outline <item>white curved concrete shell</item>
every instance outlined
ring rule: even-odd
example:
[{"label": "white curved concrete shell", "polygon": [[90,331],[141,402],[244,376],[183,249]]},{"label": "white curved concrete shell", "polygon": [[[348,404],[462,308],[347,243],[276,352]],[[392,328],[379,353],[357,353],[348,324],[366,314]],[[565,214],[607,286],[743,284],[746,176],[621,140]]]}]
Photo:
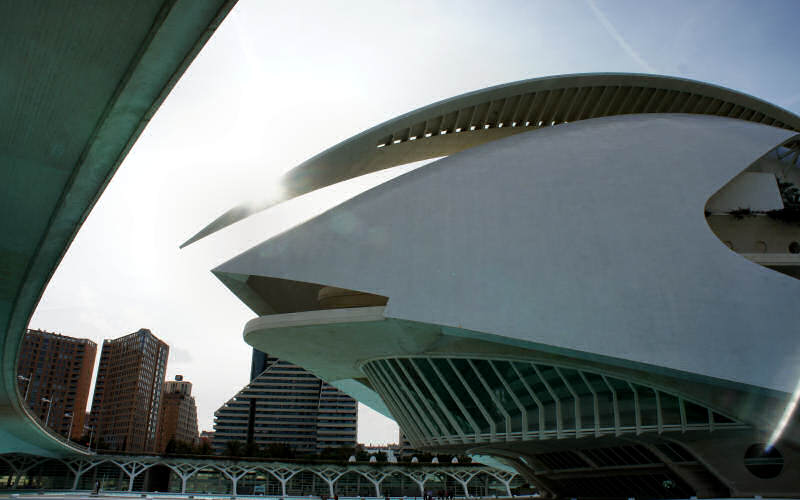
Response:
[{"label": "white curved concrete shell", "polygon": [[[797,148],[797,132],[729,117],[666,113],[636,113],[581,120],[517,134],[470,147],[378,186],[312,220],[263,243],[219,266],[214,272],[260,316],[247,324],[244,338],[255,347],[301,365],[381,411],[394,415],[416,446],[491,454],[511,462],[543,491],[557,496],[607,492],[668,497],[670,480],[701,495],[797,493],[798,481],[784,471],[799,467],[797,418],[784,410],[800,378],[800,353],[795,342],[800,284],[785,268],[759,266],[759,257],[746,258],[721,236],[715,207],[753,198],[769,210],[784,208],[769,162],[786,159]],[[653,486],[633,477],[634,462],[605,467],[595,453],[598,446],[619,451],[632,443],[649,449],[659,464],[647,464]],[[749,445],[768,441],[778,428],[782,431],[776,448],[783,453],[773,478],[760,477],[743,456]],[[791,269],[797,259],[785,250],[778,254]],[[796,177],[796,158],[781,169]],[[780,234],[791,239],[795,227],[787,223]],[[684,450],[672,456],[665,450],[674,445]],[[750,180],[761,187],[747,194]],[[341,302],[331,303],[337,288]]]}]

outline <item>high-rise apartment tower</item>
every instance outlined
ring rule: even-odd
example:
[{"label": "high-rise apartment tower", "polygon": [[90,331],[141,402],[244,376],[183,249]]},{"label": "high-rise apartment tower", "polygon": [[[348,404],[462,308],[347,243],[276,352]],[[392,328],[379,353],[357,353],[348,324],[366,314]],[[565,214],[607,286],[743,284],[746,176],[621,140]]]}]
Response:
[{"label": "high-rise apartment tower", "polygon": [[94,427],[99,444],[113,450],[129,452],[150,452],[155,450],[159,412],[169,349],[168,345],[157,338],[146,328],[116,339],[104,340],[101,355],[89,424]]},{"label": "high-rise apartment tower", "polygon": [[328,447],[356,446],[357,402],[353,399],[299,366],[254,350],[251,382],[215,412],[213,448],[218,452],[224,451],[227,442],[235,440],[244,443],[253,442],[261,446],[280,443],[287,444],[300,454],[317,453]]},{"label": "high-rise apartment tower", "polygon": [[17,367],[19,391],[33,414],[37,415],[46,425],[61,434],[76,440],[82,437],[85,415],[97,347],[95,343],[87,339],[80,339],[39,330],[28,330],[24,339]]},{"label": "high-rise apartment tower", "polygon": [[166,381],[164,385],[162,402],[159,417],[157,444],[157,451],[163,453],[167,448],[170,441],[194,446],[199,440],[196,404],[192,392],[192,383],[184,380],[182,375],[176,375],[174,381]]}]

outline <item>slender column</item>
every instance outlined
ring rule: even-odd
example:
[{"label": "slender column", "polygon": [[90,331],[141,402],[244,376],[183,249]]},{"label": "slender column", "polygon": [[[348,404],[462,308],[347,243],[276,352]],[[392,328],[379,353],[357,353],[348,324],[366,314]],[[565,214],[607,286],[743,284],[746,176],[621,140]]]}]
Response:
[{"label": "slender column", "polygon": [[238,466],[232,467],[230,472],[218,466],[215,467],[224,475],[229,478],[232,484],[232,495],[234,496],[238,495],[238,480],[245,476],[253,470],[239,467]]},{"label": "slender column", "polygon": [[495,395],[492,389],[486,381],[471,359],[467,359],[467,363],[471,368],[479,381],[497,409],[503,414],[505,426],[505,440],[510,441],[512,431],[510,414],[506,410],[502,404]]},{"label": "slender column", "polygon": [[77,489],[81,476],[96,465],[98,465],[89,461],[81,460],[80,459],[75,461],[69,462],[63,462],[73,473],[75,477],[72,485],[71,490],[77,490]]},{"label": "slender column", "polygon": [[401,475],[402,474],[409,478],[417,484],[420,490],[420,494],[424,499],[425,493],[424,484],[428,476],[426,472],[405,472],[401,471]]},{"label": "slender column", "polygon": [[657,414],[657,426],[659,434],[663,433],[663,414],[660,393],[658,390],[654,389],[655,396],[656,400]]},{"label": "slender column", "polygon": [[642,433],[641,407],[640,404],[639,395],[635,385],[628,381],[628,385],[631,389],[633,393],[634,397],[635,420],[635,424],[636,434],[638,435]]},{"label": "slender column", "polygon": [[[396,364],[404,374],[406,379],[413,389],[427,410],[428,414],[432,416],[435,422],[431,422],[439,431],[435,438],[448,444],[448,441],[446,437],[449,433],[444,423],[440,418],[438,413],[424,396],[419,387],[403,365],[403,363],[398,359]],[[411,359],[407,359],[412,368],[416,369],[416,367]],[[424,380],[424,376],[420,375],[421,379]]]},{"label": "slender column", "polygon": [[593,409],[594,427],[594,431],[595,437],[600,437],[600,425],[599,402],[598,395],[596,391],[586,376],[582,371],[578,371],[584,383],[589,389],[592,395],[593,399]]},{"label": "slender column", "polygon": [[464,491],[465,498],[470,498],[468,487],[469,482],[478,472],[471,472],[473,473],[465,472],[452,472],[454,473],[445,472],[445,474],[449,476],[459,483],[462,487]]},{"label": "slender column", "polygon": [[[380,471],[369,471],[365,472],[357,471],[374,485],[376,497],[380,497],[380,484],[386,476],[386,474]],[[375,478],[372,477],[374,474]]]},{"label": "slender column", "polygon": [[441,372],[432,359],[426,359],[443,385],[461,412],[463,417],[469,422],[474,432],[476,442],[480,442],[480,427],[467,410],[458,396]]},{"label": "slender column", "polygon": [[572,397],[574,402],[574,410],[575,436],[578,439],[581,435],[580,431],[582,427],[581,415],[580,400],[577,393],[562,372],[557,366],[554,366],[555,371],[559,376]]},{"label": "slender column", "polygon": [[490,432],[491,439],[494,440],[496,436],[496,425],[491,416],[462,375],[450,358],[446,358],[446,360],[453,372],[459,380],[471,398],[472,398],[480,412],[481,412],[488,423]]},{"label": "slender column", "polygon": [[543,375],[537,365],[533,363],[530,363],[540,381],[543,383],[551,398],[554,400],[556,413],[556,422],[557,438],[562,438],[563,432],[563,425],[561,401],[560,399],[549,383]]},{"label": "slender column", "polygon": [[281,482],[282,493],[282,497],[286,497],[287,494],[286,489],[286,484],[288,481],[288,479],[279,479],[280,484]]},{"label": "slender column", "polygon": [[432,445],[429,434],[423,427],[421,420],[412,415],[411,405],[404,401],[402,394],[396,391],[397,383],[392,381],[385,370],[383,364],[387,361],[383,360],[374,362],[370,367],[375,376],[375,382],[383,385],[384,391],[386,395],[387,403],[393,403],[397,410],[399,419],[403,414],[407,424],[404,428],[408,433],[416,435],[416,440],[426,445]]},{"label": "slender column", "polygon": [[530,396],[537,406],[539,423],[538,429],[539,433],[539,439],[542,440],[546,438],[545,430],[546,432],[545,421],[544,406],[532,388],[527,382],[512,360],[510,364],[520,381],[527,391]]},{"label": "slender column", "polygon": [[293,470],[283,467],[276,469],[264,469],[279,481],[281,485],[281,496],[285,498],[287,495],[287,491],[286,486],[289,480],[301,470],[299,469]]},{"label": "slender column", "polygon": [[128,491],[133,491],[133,487],[135,479],[141,473],[150,468],[154,464],[152,463],[146,465],[143,463],[135,461],[125,462],[120,462],[113,460],[110,461],[118,466],[122,472],[124,472],[129,478]]},{"label": "slender column", "polygon": [[404,394],[409,405],[416,410],[416,417],[427,430],[427,434],[430,441],[439,441],[438,437],[440,436],[435,425],[430,420],[425,418],[426,412],[418,403],[417,400],[399,375],[393,364],[393,360],[388,360],[385,364],[388,373],[390,372],[398,383],[399,391]]},{"label": "slender column", "polygon": [[[449,411],[444,403],[438,394],[422,371],[412,359],[411,364],[434,398],[437,404],[451,425],[458,435],[462,442],[468,442],[462,429],[458,423]],[[421,363],[426,363],[430,364],[430,360],[427,358],[418,358]]]},{"label": "slender column", "polygon": [[528,425],[527,412],[524,406],[513,391],[499,370],[491,360],[488,360],[488,364],[492,369],[497,377],[501,382],[503,386],[510,396],[520,412],[522,430],[521,428],[522,440],[528,440]]},{"label": "slender column", "polygon": [[605,375],[602,375],[602,378],[609,389],[611,391],[615,426],[615,435],[618,436],[621,434],[621,428],[619,408],[618,400],[616,391],[610,383]]},{"label": "slender column", "polygon": [[318,476],[319,475],[328,483],[329,487],[330,496],[332,497],[335,495],[334,490],[335,482],[344,475],[348,471],[345,469],[341,470],[337,470],[333,468],[327,468],[318,472]]}]

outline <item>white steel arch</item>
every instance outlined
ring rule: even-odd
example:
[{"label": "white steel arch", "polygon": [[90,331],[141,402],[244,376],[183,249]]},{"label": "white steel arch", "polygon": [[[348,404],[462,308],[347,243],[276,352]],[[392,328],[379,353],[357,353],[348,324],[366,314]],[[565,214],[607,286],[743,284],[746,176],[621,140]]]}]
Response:
[{"label": "white steel arch", "polygon": [[242,460],[238,461],[147,456],[94,456],[69,459],[57,459],[20,454],[7,454],[0,457],[11,469],[14,475],[14,487],[31,470],[45,462],[53,460],[64,464],[73,475],[71,490],[77,490],[81,477],[94,468],[105,463],[112,463],[128,478],[126,491],[134,491],[134,480],[153,466],[165,466],[173,472],[181,482],[180,493],[187,493],[187,481],[199,472],[205,470],[215,470],[229,481],[233,495],[237,495],[239,482],[248,474],[262,472],[271,475],[281,484],[281,496],[288,496],[287,483],[300,472],[309,472],[320,478],[327,484],[330,495],[334,496],[337,482],[348,473],[356,473],[363,477],[373,486],[376,497],[382,497],[381,483],[388,478],[397,475],[408,477],[424,492],[424,483],[434,478],[434,474],[445,474],[462,484],[466,477],[471,478],[483,473],[495,478],[510,493],[510,483],[519,475],[482,465],[419,465],[405,466],[401,465],[325,464],[316,465],[279,462],[266,462]]}]

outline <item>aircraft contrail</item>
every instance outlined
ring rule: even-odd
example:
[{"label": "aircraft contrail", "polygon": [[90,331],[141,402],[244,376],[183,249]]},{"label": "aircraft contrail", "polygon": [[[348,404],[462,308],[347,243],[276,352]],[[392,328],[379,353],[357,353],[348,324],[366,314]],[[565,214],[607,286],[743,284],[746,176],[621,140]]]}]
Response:
[{"label": "aircraft contrail", "polygon": [[586,2],[589,6],[601,24],[606,30],[615,40],[627,54],[633,58],[638,63],[649,73],[657,73],[657,71],[644,60],[626,41],[619,33],[608,19],[599,8],[596,4],[594,0],[586,0]]}]

